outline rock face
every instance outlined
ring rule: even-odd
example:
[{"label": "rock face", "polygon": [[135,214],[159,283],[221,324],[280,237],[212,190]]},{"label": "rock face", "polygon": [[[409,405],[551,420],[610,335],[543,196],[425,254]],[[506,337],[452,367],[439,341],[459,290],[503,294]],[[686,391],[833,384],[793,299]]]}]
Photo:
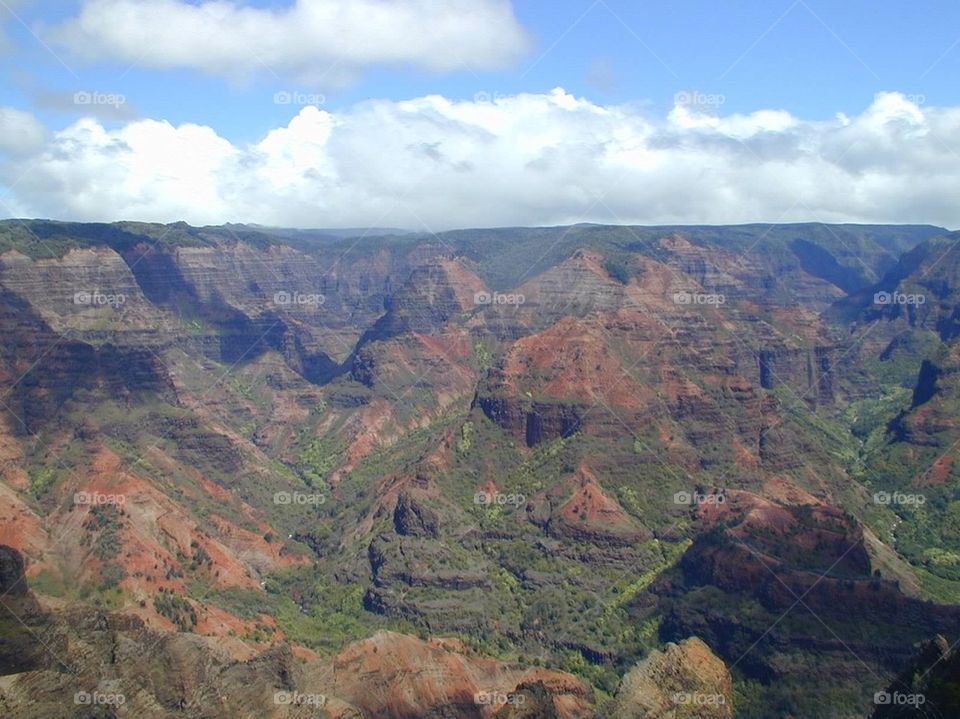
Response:
[{"label": "rock face", "polygon": [[[0,333],[5,338],[0,353],[0,379],[9,382],[11,389],[5,404],[15,420],[14,427],[22,434],[36,433],[53,420],[65,401],[78,392],[100,390],[119,401],[125,401],[134,393],[155,393],[169,400],[174,400],[173,384],[157,355],[157,331],[146,330],[137,331],[72,330],[69,325],[74,319],[64,319],[29,302],[3,287],[0,291]],[[93,311],[115,315],[101,319],[118,325],[122,322],[114,309],[108,307]],[[87,320],[77,317],[76,322],[82,326]],[[67,287],[83,287],[82,282]],[[41,298],[44,303],[52,302],[47,298]],[[21,376],[28,367],[31,372]]]},{"label": "rock face", "polygon": [[669,643],[661,650],[654,650],[624,676],[609,715],[613,719],[659,719],[663,717],[689,717],[693,719],[731,719],[734,715],[732,678],[724,662],[712,653],[709,647],[697,637],[691,637],[678,643]]},{"label": "rock face", "polygon": [[901,441],[918,446],[940,447],[952,437],[960,435],[960,422],[955,411],[960,401],[960,344],[954,344],[948,348],[944,348],[921,364],[914,387],[910,407],[892,423],[891,431]]},{"label": "rock face", "polygon": [[[0,677],[39,669],[50,665],[53,654],[63,651],[64,646],[60,638],[50,636],[47,631],[51,619],[41,609],[29,590],[24,571],[24,559],[17,550],[0,544],[0,599],[3,603],[0,614]],[[0,708],[4,707],[0,700]]]},{"label": "rock face", "polygon": [[82,715],[86,704],[107,712],[101,716],[124,716],[113,709],[152,719],[176,716],[191,719],[252,719],[265,716],[302,717],[332,717],[340,719],[485,719],[496,717],[555,717],[559,719],[586,719],[593,716],[591,688],[570,674],[510,665],[472,653],[456,640],[424,640],[388,631],[349,645],[330,663],[323,660],[298,660],[288,647],[277,647],[241,662],[226,656],[212,639],[188,634],[167,634],[150,631],[139,620],[119,614],[76,609],[32,626],[59,662],[42,668],[27,665],[22,655],[16,664],[6,664],[7,632],[0,636],[0,668],[19,675],[0,687],[0,706],[6,716],[28,719],[65,719]]},{"label": "rock face", "polygon": [[[850,676],[870,665],[878,677],[906,664],[912,654],[911,645],[939,633],[955,634],[960,628],[960,608],[914,599],[900,590],[899,579],[888,576],[889,565],[876,564],[865,533],[849,514],[800,493],[774,501],[744,492],[728,491],[724,502],[703,504],[698,513],[711,531],[701,535],[685,553],[674,572],[661,576],[656,587],[667,613],[660,637],[675,640],[692,634],[700,637],[725,661],[739,663],[740,670],[778,691],[791,692],[790,685],[811,681],[830,682],[840,676]],[[817,660],[804,663],[801,681],[788,655],[796,646],[816,647]],[[878,686],[849,685],[849,701],[865,708]],[[811,614],[832,626],[825,636],[804,622]],[[887,630],[866,638],[863,627],[883,625]],[[798,597],[802,597],[805,617],[791,614]],[[818,702],[812,700],[798,712],[817,711]],[[892,638],[894,634],[910,637],[909,641]]]},{"label": "rock face", "polygon": [[364,336],[359,345],[375,340],[384,340],[408,332],[430,334],[465,312],[478,308],[477,298],[486,291],[484,284],[463,262],[449,257],[438,257],[412,269],[408,278],[385,301],[385,313]]},{"label": "rock face", "polygon": [[[563,719],[591,716],[592,690],[580,680],[568,674],[540,669],[522,669],[470,654],[459,641],[438,639],[426,641],[390,632],[381,632],[368,639],[349,645],[336,659],[334,665],[334,692],[360,709],[365,716],[387,719],[478,719],[492,717],[552,716]],[[528,702],[543,714],[524,714]]]},{"label": "rock face", "polygon": [[[214,237],[180,236],[190,247],[128,236],[121,241],[107,233],[105,243],[67,251],[61,258],[33,259],[13,250],[0,256],[0,284],[4,308],[22,306],[3,331],[20,360],[45,332],[56,340],[68,333],[72,341],[53,357],[62,361],[45,363],[51,378],[37,377],[43,390],[90,386],[99,377],[131,389],[150,390],[167,381],[154,359],[166,347],[177,346],[228,363],[249,360],[271,350],[280,352],[292,368],[314,383],[330,381],[364,332],[375,324],[393,295],[394,272],[402,278],[440,252],[423,246],[411,265],[404,253],[364,255],[362,259],[340,263],[345,257],[302,252],[282,245],[264,247],[237,241],[237,235],[228,232]],[[421,306],[415,315],[435,324],[444,317],[427,318]],[[459,307],[458,299],[449,292],[451,307]],[[23,322],[24,311],[33,315],[31,323]],[[268,237],[247,238],[269,244]],[[183,332],[185,319],[192,329]]]},{"label": "rock face", "polygon": [[398,534],[409,536],[422,536],[436,539],[439,535],[439,519],[438,514],[426,506],[427,499],[423,497],[417,499],[411,492],[405,491],[400,494],[393,516],[394,525]]},{"label": "rock face", "polygon": [[0,545],[0,596],[19,597],[25,596],[28,590],[24,570],[24,560],[18,551],[8,546]]},{"label": "rock face", "polygon": [[[53,655],[45,667],[20,674],[0,689],[0,705],[6,716],[28,719],[65,719],[81,716],[122,716],[126,713],[151,719],[176,716],[199,719],[203,717],[253,719],[277,710],[276,695],[296,692],[304,674],[289,648],[277,648],[243,662],[228,658],[212,640],[194,635],[149,632],[136,618],[110,613],[75,610],[51,620],[40,630]],[[294,708],[294,716],[308,716],[304,708]]]},{"label": "rock face", "polygon": [[870,715],[871,719],[908,719],[925,716],[938,716],[945,717],[960,716],[960,654],[943,636],[939,635],[920,647],[914,660],[895,680],[875,697],[875,706]]},{"label": "rock face", "polygon": [[562,539],[591,542],[598,545],[629,546],[652,538],[652,533],[638,523],[613,499],[605,493],[596,476],[586,465],[582,465],[574,476],[546,493],[533,497],[527,508],[528,515],[532,522],[541,526],[552,536]]},{"label": "rock face", "polygon": [[[742,443],[764,450],[762,458],[785,469],[793,452],[781,443],[781,434],[764,432],[764,389],[788,393],[807,407],[831,406],[865,390],[846,360],[849,348],[835,338],[813,312],[774,309],[750,300],[741,280],[681,272],[667,261],[639,260],[636,274],[623,285],[607,274],[595,253],[579,250],[574,257],[521,286],[519,293],[529,301],[511,309],[495,308],[484,320],[488,329],[503,333],[508,344],[479,386],[475,403],[487,417],[530,447],[582,432],[610,438],[666,412],[671,422],[688,427],[690,444],[700,446],[729,441],[706,431],[706,427],[727,428],[730,417],[743,434]],[[710,249],[690,245],[686,254],[699,254],[702,266],[716,261]],[[695,297],[724,298],[713,304],[696,305]],[[509,319],[510,332],[502,329]]]}]

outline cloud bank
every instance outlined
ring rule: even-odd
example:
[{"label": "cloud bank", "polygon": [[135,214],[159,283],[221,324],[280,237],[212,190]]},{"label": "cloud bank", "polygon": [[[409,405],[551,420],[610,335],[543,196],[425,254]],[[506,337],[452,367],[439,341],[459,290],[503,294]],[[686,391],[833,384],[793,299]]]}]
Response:
[{"label": "cloud bank", "polygon": [[367,66],[403,65],[434,71],[489,69],[507,66],[527,51],[530,41],[505,0],[297,0],[292,6],[279,10],[243,6],[222,0],[193,3],[177,0],[86,0],[78,16],[44,33],[52,42],[70,49],[74,55],[87,60],[111,60],[155,69],[190,68],[233,80],[289,75],[319,83],[343,82]]},{"label": "cloud bank", "polygon": [[747,114],[718,115],[695,104],[677,104],[666,118],[654,119],[637,107],[600,105],[561,90],[463,102],[432,95],[407,101],[368,101],[336,114],[309,106],[253,144],[235,145],[209,127],[140,119],[110,131],[90,117],[56,131],[45,130],[29,113],[0,108],[0,214],[98,221],[133,219],[214,224],[230,221],[301,227],[386,225],[418,229],[597,222],[664,223],[725,223],[815,220],[837,222],[926,222],[960,228],[960,108],[921,107],[899,93],[880,93],[862,113],[821,122],[806,121],[782,111],[763,110]]}]

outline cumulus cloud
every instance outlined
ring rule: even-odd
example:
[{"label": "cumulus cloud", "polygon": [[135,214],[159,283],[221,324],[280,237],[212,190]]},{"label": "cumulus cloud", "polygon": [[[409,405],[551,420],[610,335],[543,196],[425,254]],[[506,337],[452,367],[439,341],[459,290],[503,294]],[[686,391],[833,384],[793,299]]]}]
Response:
[{"label": "cumulus cloud", "polygon": [[31,114],[12,108],[0,107],[0,152],[5,152],[12,155],[28,155],[41,149],[47,135],[45,127]]},{"label": "cumulus cloud", "polygon": [[528,49],[528,37],[514,16],[508,0],[297,0],[292,6],[278,10],[252,7],[225,0],[207,0],[198,3],[175,0],[86,0],[78,16],[48,31],[48,37],[88,60],[110,59],[152,68],[191,68],[232,79],[289,74],[315,82],[338,82],[371,65],[403,64],[433,71],[500,68],[514,61]]},{"label": "cumulus cloud", "polygon": [[88,220],[136,219],[200,223],[247,222],[300,227],[385,225],[434,230],[467,226],[563,224],[584,221],[650,224],[820,220],[842,222],[925,222],[960,227],[956,190],[960,183],[960,108],[920,107],[899,93],[881,93],[861,114],[813,123],[774,109],[722,116],[678,103],[666,118],[654,119],[637,107],[598,104],[558,89],[544,94],[521,94],[490,101],[454,101],[438,95],[403,101],[372,100],[335,114],[309,106],[256,143],[237,146],[207,127],[143,120],[109,130],[90,117],[58,131],[40,135],[24,114],[0,114],[28,130],[19,157],[0,161],[0,185],[24,173],[10,196],[31,215]]}]

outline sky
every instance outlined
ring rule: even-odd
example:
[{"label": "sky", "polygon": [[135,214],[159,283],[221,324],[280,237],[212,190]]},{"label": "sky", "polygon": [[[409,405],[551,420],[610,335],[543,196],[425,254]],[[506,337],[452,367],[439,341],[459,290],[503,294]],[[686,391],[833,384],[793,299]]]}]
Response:
[{"label": "sky", "polygon": [[0,217],[42,217],[79,221],[243,222],[296,227],[390,226],[429,232],[460,227],[566,224],[580,222],[671,224],[807,221],[960,224],[960,4],[952,0],[728,0],[513,0],[0,0]]}]

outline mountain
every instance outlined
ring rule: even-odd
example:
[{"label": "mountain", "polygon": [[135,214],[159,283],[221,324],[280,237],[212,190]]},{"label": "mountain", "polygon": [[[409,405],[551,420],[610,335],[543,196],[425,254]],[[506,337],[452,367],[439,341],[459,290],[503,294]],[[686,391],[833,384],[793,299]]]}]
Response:
[{"label": "mountain", "polygon": [[960,557],[960,535],[957,531],[960,506],[956,501],[960,478],[955,462],[960,430],[957,419],[960,408],[960,342],[960,251],[957,247],[960,234],[954,233],[925,242],[905,254],[877,285],[860,294],[846,298],[832,309],[836,317],[853,317],[851,332],[870,331],[870,339],[862,344],[864,361],[885,388],[886,395],[899,397],[886,423],[873,428],[857,474],[861,481],[884,500],[871,523],[884,538],[923,572],[922,576],[932,591],[945,591],[941,579],[957,580]]},{"label": "mountain", "polygon": [[[31,654],[18,622],[4,625],[21,640],[0,650],[0,703],[16,716],[72,716],[76,692],[122,693],[143,716],[329,715],[346,717],[866,716],[880,692],[916,660],[916,646],[937,636],[960,640],[960,539],[953,457],[960,271],[953,249],[958,235],[930,226],[792,225],[514,228],[351,237],[235,225],[200,228],[127,222],[102,226],[27,220],[0,222],[0,545],[0,569],[28,590],[16,615],[51,638],[49,651]],[[277,705],[275,691],[312,698]],[[118,646],[137,660],[121,667]]]}]

